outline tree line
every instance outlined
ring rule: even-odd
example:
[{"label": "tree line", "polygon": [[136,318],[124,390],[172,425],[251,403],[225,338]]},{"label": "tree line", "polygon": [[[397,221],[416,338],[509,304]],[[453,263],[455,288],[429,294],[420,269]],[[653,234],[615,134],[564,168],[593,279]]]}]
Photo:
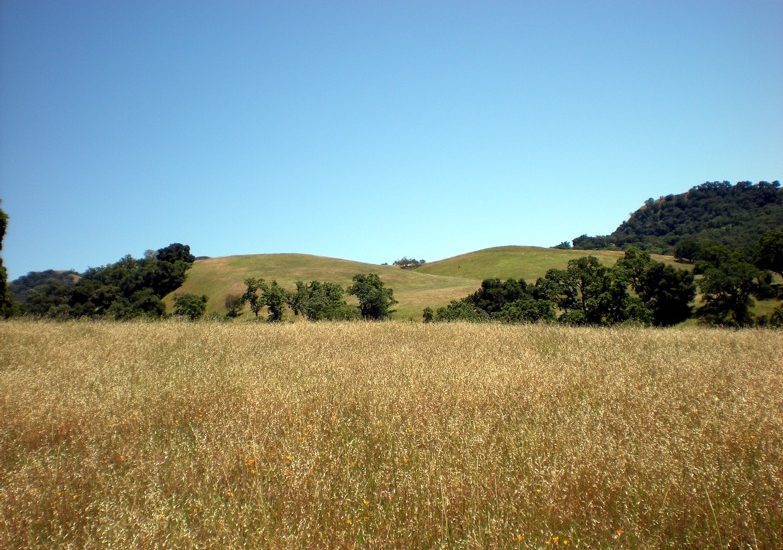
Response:
[{"label": "tree line", "polygon": [[51,270],[43,272],[32,272],[12,282],[10,288],[16,298],[8,314],[26,315],[62,319],[89,317],[121,320],[141,317],[158,318],[165,316],[165,307],[162,298],[182,285],[187,271],[195,260],[188,245],[173,243],[163,248],[147,252],[143,258],[136,259],[128,255],[114,263],[95,268],[90,268],[80,274],[72,271],[60,272]]},{"label": "tree line", "polygon": [[[311,321],[330,321],[363,319],[368,320],[381,320],[388,319],[394,311],[392,307],[397,302],[393,295],[393,289],[386,287],[377,274],[356,274],[352,279],[353,283],[346,289],[334,282],[313,280],[308,283],[297,280],[294,291],[285,290],[275,279],[269,282],[262,278],[249,277],[244,281],[245,291],[242,295],[232,294],[226,295],[224,302],[227,312],[225,317],[232,319],[241,316],[246,305],[256,320],[260,319],[262,311],[266,310],[266,320],[270,322],[282,322],[286,306],[295,314]],[[175,297],[174,313],[192,319],[201,318],[206,308],[206,296],[200,297],[195,295],[188,294]],[[349,305],[345,298],[346,294],[354,296],[358,299],[358,306]]]},{"label": "tree line", "polygon": [[[566,270],[551,269],[533,285],[521,279],[486,279],[475,293],[435,310],[426,307],[423,314],[424,321],[444,321],[559,322],[577,325],[612,325],[629,321],[666,327],[695,316],[705,324],[738,327],[757,325],[783,326],[783,306],[779,305],[769,316],[753,316],[754,299],[783,298],[783,290],[773,277],[773,271],[783,278],[783,231],[773,228],[750,246],[732,248],[722,243],[689,237],[679,240],[675,250],[676,259],[694,264],[693,274],[653,260],[647,252],[631,246],[613,268],[604,266],[592,255],[569,261]],[[8,284],[5,269],[0,258],[0,316],[27,315],[62,319],[83,317],[121,319],[165,317],[163,297],[180,287],[195,259],[187,245],[173,243],[136,260],[128,254],[117,262],[80,273],[69,271],[32,272]],[[280,321],[287,306],[294,314],[313,321],[362,319],[379,320],[390,318],[395,302],[392,289],[385,286],[377,274],[356,274],[347,290],[335,283],[322,281],[297,282],[294,290],[286,290],[275,281],[268,282],[260,278],[246,278],[244,294],[225,296],[226,318],[239,318],[246,305],[257,320],[265,307],[268,321]],[[207,295],[179,294],[174,296],[174,315],[196,320],[204,315],[208,299]],[[0,251],[9,219],[0,209]],[[714,193],[716,189],[726,191],[725,186],[710,186],[698,192]],[[701,305],[695,309],[693,303],[697,289],[701,291]],[[777,191],[778,185],[757,186],[766,192]],[[359,306],[348,305],[345,296],[355,296]],[[416,262],[406,258],[400,264],[410,265]]]},{"label": "tree line", "polygon": [[[780,273],[783,233],[764,236],[767,255],[759,256],[759,264],[744,261],[738,252],[718,244],[706,247],[694,271],[702,276],[698,282],[691,272],[654,261],[647,252],[634,248],[629,248],[615,266],[607,267],[591,256],[570,260],[565,270],[551,269],[533,285],[519,279],[486,279],[475,293],[435,310],[427,307],[423,313],[424,322],[475,321],[494,321],[517,323],[546,321],[577,325],[608,326],[628,322],[657,326],[671,326],[695,316],[704,324],[737,327],[756,325],[783,326],[783,306],[778,306],[770,316],[754,316],[751,311],[754,297],[764,299],[783,296],[780,285],[774,283],[766,265]],[[702,293],[702,305],[694,309],[693,303],[698,290]]]},{"label": "tree line", "polygon": [[[7,282],[7,273],[2,261],[2,257],[0,257],[0,317],[5,318],[11,316],[13,312],[13,304]],[[0,251],[2,251],[2,243],[7,229],[8,221],[8,215],[0,208]]]}]

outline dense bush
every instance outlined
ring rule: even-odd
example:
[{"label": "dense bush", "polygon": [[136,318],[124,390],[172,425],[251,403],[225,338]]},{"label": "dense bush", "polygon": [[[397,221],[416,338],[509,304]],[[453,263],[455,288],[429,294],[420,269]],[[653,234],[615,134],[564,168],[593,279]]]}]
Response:
[{"label": "dense bush", "polygon": [[335,320],[350,320],[358,317],[357,309],[347,304],[344,298],[344,290],[339,284],[314,280],[307,284],[301,281],[296,282],[296,290],[288,294],[288,303],[295,314],[302,314],[310,321]]},{"label": "dense bush", "polygon": [[197,320],[203,316],[206,310],[206,305],[209,298],[205,295],[188,294],[174,295],[174,315],[186,318],[190,320]]}]

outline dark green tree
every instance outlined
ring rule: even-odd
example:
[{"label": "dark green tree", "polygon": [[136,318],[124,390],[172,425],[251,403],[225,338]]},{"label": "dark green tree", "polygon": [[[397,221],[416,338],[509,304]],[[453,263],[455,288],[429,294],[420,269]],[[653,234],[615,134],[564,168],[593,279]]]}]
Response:
[{"label": "dark green tree", "polygon": [[690,302],[694,299],[696,290],[692,274],[652,260],[648,253],[631,247],[617,263],[617,268],[623,271],[627,280],[640,299],[640,303],[630,304],[629,317],[658,326],[668,326],[681,322],[690,317],[691,311]]},{"label": "dark green tree", "polygon": [[700,246],[695,258],[695,262],[694,273],[699,274],[703,274],[708,267],[718,267],[722,264],[729,261],[735,260],[739,257],[739,253],[736,249],[732,249],[725,245],[714,241],[703,241]]},{"label": "dark green tree", "polygon": [[638,292],[642,285],[642,279],[653,263],[653,261],[648,253],[635,247],[631,247],[625,251],[624,256],[618,260],[617,264],[618,268],[622,269],[632,287]]},{"label": "dark green tree", "polygon": [[263,278],[249,278],[245,280],[246,289],[245,293],[241,296],[242,304],[249,303],[251,310],[257,319],[262,308],[266,306],[268,310],[268,321],[275,322],[282,320],[284,309],[288,299],[288,295],[283,288],[279,286],[275,279],[269,285]]},{"label": "dark green tree", "polygon": [[248,303],[252,312],[257,320],[259,315],[259,314],[264,305],[262,298],[262,289],[265,284],[264,279],[259,279],[250,277],[245,280],[246,289],[242,296],[241,295],[242,304]]},{"label": "dark green tree", "polygon": [[777,229],[769,231],[762,236],[758,244],[754,259],[757,267],[775,272],[783,278],[783,231]]},{"label": "dark green tree", "polygon": [[294,291],[288,293],[287,300],[288,305],[296,316],[305,314],[305,307],[309,297],[309,291],[308,286],[302,281],[296,281]]},{"label": "dark green tree", "polygon": [[425,307],[423,310],[422,315],[422,319],[424,323],[429,323],[433,321],[435,316],[435,314],[434,310],[430,307]]},{"label": "dark green tree", "polygon": [[180,261],[190,264],[194,263],[195,258],[190,251],[190,246],[179,243],[173,243],[165,247],[157,250],[155,256],[158,261],[172,263]]},{"label": "dark green tree", "polygon": [[692,263],[697,257],[700,249],[700,241],[693,237],[685,237],[680,239],[675,248],[674,255],[677,260],[679,260]]},{"label": "dark green tree", "polygon": [[159,318],[165,314],[165,305],[161,299],[157,296],[151,288],[144,288],[135,292],[131,297],[129,301],[133,312],[132,317],[140,316],[152,318]]},{"label": "dark green tree", "polygon": [[29,274],[14,281],[11,286],[20,297],[19,307],[20,313],[61,318],[68,317],[107,317],[117,319],[125,319],[142,316],[149,317],[159,317],[165,314],[165,307],[161,301],[164,296],[180,287],[185,279],[185,273],[193,262],[187,246],[176,243],[155,252],[148,252],[143,259],[135,259],[129,255],[112,264],[88,269],[80,275],[72,271],[60,272],[51,270]]},{"label": "dark green tree", "polygon": [[347,304],[344,298],[344,289],[338,284],[330,282],[312,281],[306,285],[300,280],[296,284],[296,290],[288,294],[288,304],[296,315],[303,315],[310,321],[335,320],[347,320],[357,317],[356,310]]},{"label": "dark green tree", "polygon": [[631,302],[627,289],[628,282],[622,269],[604,267],[593,255],[568,261],[567,270],[548,270],[544,281],[539,283],[540,291],[549,296],[561,311],[560,321],[571,324],[610,325],[629,319]]},{"label": "dark green tree", "polygon": [[528,323],[542,321],[553,321],[556,319],[552,303],[546,300],[535,299],[531,297],[527,297],[507,304],[496,314],[492,317],[508,323]]},{"label": "dark green tree", "polygon": [[202,317],[206,309],[206,305],[209,298],[205,295],[200,296],[188,293],[174,296],[174,314],[192,320],[196,320]]},{"label": "dark green tree", "polygon": [[738,327],[747,326],[753,323],[753,316],[750,310],[754,303],[751,297],[755,288],[755,280],[758,275],[758,269],[750,263],[746,262],[736,256],[725,260],[718,265],[710,265],[705,268],[703,276],[699,283],[702,293],[704,304],[697,312],[702,321],[709,324]]},{"label": "dark green tree", "polygon": [[224,299],[224,304],[227,310],[226,317],[233,319],[239,317],[242,313],[242,309],[243,305],[242,296],[237,294],[227,294]]},{"label": "dark green tree", "polygon": [[[7,272],[3,264],[2,258],[0,256],[0,317],[7,318],[12,314],[13,308],[13,304],[8,287]],[[7,229],[8,221],[8,215],[0,208],[0,251],[2,251],[2,243]]]},{"label": "dark green tree", "polygon": [[522,279],[517,280],[512,278],[504,281],[496,278],[492,278],[483,280],[479,289],[473,294],[468,296],[465,301],[469,303],[491,315],[498,313],[508,304],[526,298],[530,297],[526,282]]},{"label": "dark green tree", "polygon": [[21,314],[39,317],[66,318],[71,316],[71,309],[70,304],[73,286],[56,279],[46,279],[27,289],[24,294],[25,298],[23,302],[19,302],[19,310]]},{"label": "dark green tree", "polygon": [[537,298],[547,300],[551,302],[565,314],[567,314],[578,307],[578,292],[566,271],[552,268],[546,272],[545,277],[538,279],[532,294]]},{"label": "dark green tree", "polygon": [[439,322],[454,322],[458,321],[477,322],[489,321],[490,317],[488,313],[472,304],[464,300],[453,300],[446,306],[438,308],[435,314],[435,320]]},{"label": "dark green tree", "polygon": [[284,289],[278,285],[277,281],[273,280],[271,284],[268,285],[262,282],[261,288],[262,292],[261,301],[267,306],[269,314],[268,321],[273,322],[282,321],[284,309],[287,301],[287,295]]},{"label": "dark green tree", "polygon": [[783,305],[778,305],[773,311],[769,318],[769,323],[768,323],[770,327],[779,328],[783,328]]},{"label": "dark green tree", "polygon": [[696,288],[693,275],[687,271],[677,269],[659,262],[652,262],[648,270],[644,272],[637,292],[643,303],[650,311],[652,316],[651,321],[655,326],[670,326],[681,322],[691,317],[692,309],[690,304],[696,296]]},{"label": "dark green tree", "polygon": [[359,301],[359,309],[361,314],[364,319],[375,320],[380,320],[388,318],[393,313],[392,306],[397,303],[393,296],[393,289],[385,287],[377,274],[371,273],[369,274],[358,274],[353,277],[353,283],[348,289],[348,294],[356,296]]}]

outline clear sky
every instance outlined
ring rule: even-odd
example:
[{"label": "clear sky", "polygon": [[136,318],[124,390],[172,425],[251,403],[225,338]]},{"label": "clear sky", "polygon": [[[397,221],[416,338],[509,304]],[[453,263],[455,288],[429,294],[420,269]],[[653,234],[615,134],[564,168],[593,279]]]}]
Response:
[{"label": "clear sky", "polygon": [[550,246],[583,234],[608,234],[647,198],[681,192],[709,180],[783,180],[783,2],[775,0],[425,2],[421,1],[78,1],[0,0],[0,200],[11,221],[2,254],[11,279],[33,270],[95,267],[178,241],[190,245],[195,255],[300,252],[378,263],[408,256],[430,261],[477,249],[507,244]]}]

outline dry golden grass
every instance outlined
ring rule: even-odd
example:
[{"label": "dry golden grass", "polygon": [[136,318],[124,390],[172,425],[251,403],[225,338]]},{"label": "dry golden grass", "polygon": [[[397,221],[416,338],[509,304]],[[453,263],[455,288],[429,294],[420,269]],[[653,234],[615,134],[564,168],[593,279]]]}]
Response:
[{"label": "dry golden grass", "polygon": [[148,548],[157,547],[431,548],[436,547],[772,548],[783,546],[783,342],[780,333],[762,331],[591,329],[538,326],[384,324],[318,324],[54,323],[15,321],[0,324],[0,547]]}]

